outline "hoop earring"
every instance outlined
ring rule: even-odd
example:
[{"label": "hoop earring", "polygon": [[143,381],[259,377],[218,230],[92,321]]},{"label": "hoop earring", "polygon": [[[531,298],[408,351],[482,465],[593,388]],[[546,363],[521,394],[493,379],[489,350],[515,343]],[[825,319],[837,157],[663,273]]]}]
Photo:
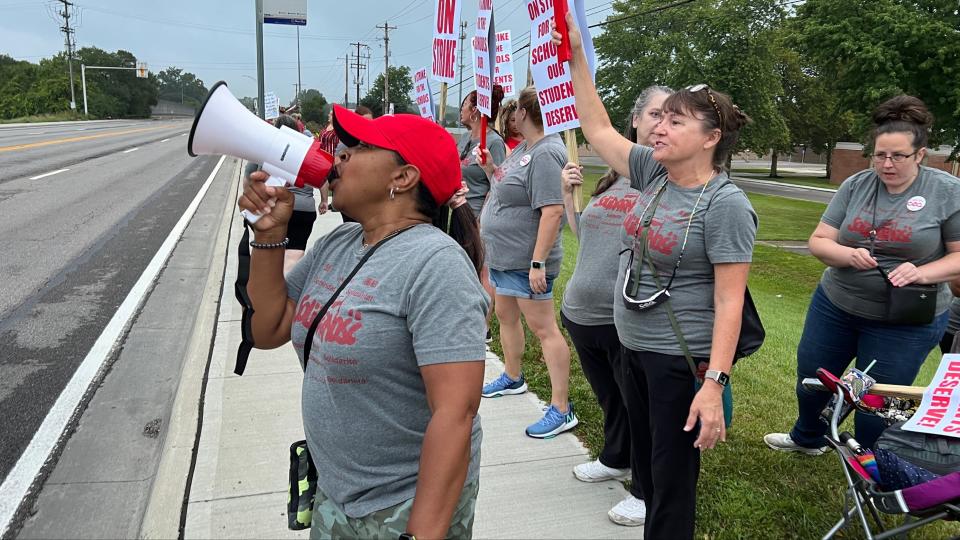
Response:
[{"label": "hoop earring", "polygon": [[389,194],[389,198],[390,200],[394,200],[395,198],[395,187],[391,187]]}]

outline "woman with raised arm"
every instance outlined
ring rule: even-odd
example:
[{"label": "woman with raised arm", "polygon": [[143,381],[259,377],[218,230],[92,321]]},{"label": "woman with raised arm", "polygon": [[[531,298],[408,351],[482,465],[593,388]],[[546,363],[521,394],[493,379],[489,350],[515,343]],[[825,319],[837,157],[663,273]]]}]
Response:
[{"label": "woman with raised arm", "polygon": [[[620,235],[625,217],[633,208],[639,192],[630,187],[630,180],[611,169],[599,180],[590,200],[581,214],[576,214],[572,189],[583,182],[582,167],[569,162],[564,169],[564,204],[568,222],[579,241],[576,266],[565,290],[561,311],[561,319],[578,353],[583,372],[598,400],[604,416],[604,445],[597,459],[574,467],[574,476],[585,483],[631,478],[631,434],[620,382],[621,348],[613,318],[619,253],[622,249]],[[651,86],[643,91],[636,101],[627,121],[625,136],[641,145],[649,146],[652,133],[660,119],[662,105],[673,90],[663,86]],[[639,478],[634,473],[630,494],[608,512],[608,517],[616,523],[628,526],[643,525],[646,512]]]},{"label": "woman with raised arm", "polygon": [[[341,154],[332,185],[338,206],[358,221],[343,224],[319,240],[284,280],[282,262],[293,198],[287,189],[264,186],[265,173],[254,173],[238,206],[264,214],[256,223],[248,287],[253,310],[252,327],[256,348],[276,348],[291,340],[305,369],[302,393],[302,412],[307,443],[319,476],[310,538],[397,538],[404,533],[421,538],[470,537],[478,486],[481,429],[477,413],[484,370],[483,323],[488,301],[477,276],[483,255],[475,218],[455,195],[461,187],[460,166],[455,142],[439,125],[414,115],[387,115],[371,121],[336,105],[333,123],[346,149]],[[430,223],[450,200],[463,237],[453,239]],[[306,356],[308,329],[325,309]],[[334,297],[342,282],[347,286]]]},{"label": "woman with raised arm", "polygon": [[[583,134],[603,160],[623,175],[628,175],[640,194],[620,233],[625,247],[615,292],[614,318],[622,350],[624,392],[633,442],[632,461],[640,479],[647,510],[644,538],[690,539],[694,536],[697,486],[701,450],[710,449],[725,437],[722,393],[729,380],[740,329],[747,281],[757,226],[757,217],[743,192],[730,181],[722,166],[736,145],[740,129],[750,120],[725,95],[702,83],[672,94],[663,104],[662,117],[651,138],[652,149],[625,139],[613,128],[594,86],[573,15],[567,17],[572,55],[570,67]],[[553,31],[554,44],[560,45],[560,33]]]},{"label": "woman with raised arm", "polygon": [[[827,450],[823,436],[827,427],[818,417],[830,397],[828,393],[805,390],[800,382],[807,377],[815,377],[820,366],[839,376],[856,357],[856,367],[862,370],[873,364],[868,374],[878,382],[910,386],[931,349],[938,344],[947,326],[952,295],[947,282],[960,276],[960,181],[948,173],[923,166],[932,118],[922,100],[902,94],[883,103],[874,111],[873,168],[856,173],[842,183],[808,242],[811,253],[828,266],[811,300],[797,354],[797,389],[799,415],[790,433],[769,433],[763,438],[767,445],[776,450],[818,455]],[[897,320],[893,295],[907,285],[931,285],[924,319]],[[886,425],[878,416],[856,413],[856,440],[870,449]]]}]

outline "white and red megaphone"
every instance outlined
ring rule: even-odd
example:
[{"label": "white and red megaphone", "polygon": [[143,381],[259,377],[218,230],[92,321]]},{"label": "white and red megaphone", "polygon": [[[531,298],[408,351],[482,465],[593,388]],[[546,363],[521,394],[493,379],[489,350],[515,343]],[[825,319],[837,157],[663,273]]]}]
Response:
[{"label": "white and red megaphone", "polygon": [[[234,97],[224,81],[220,81],[213,86],[195,118],[188,141],[188,151],[191,156],[225,154],[261,164],[263,171],[270,175],[266,185],[281,187],[299,187],[310,186],[320,188],[326,181],[334,162],[334,157],[321,149],[319,142],[285,126],[278,129],[253,114]],[[243,210],[244,217],[253,224],[261,216]]]}]

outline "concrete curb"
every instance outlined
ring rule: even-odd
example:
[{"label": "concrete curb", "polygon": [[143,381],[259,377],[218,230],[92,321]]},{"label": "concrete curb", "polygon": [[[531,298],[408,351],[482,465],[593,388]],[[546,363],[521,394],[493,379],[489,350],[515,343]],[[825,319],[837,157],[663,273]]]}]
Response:
[{"label": "concrete curb", "polygon": [[[162,454],[141,526],[139,537],[146,539],[167,539],[180,537],[180,527],[188,479],[198,434],[199,411],[205,374],[210,355],[211,342],[215,337],[218,310],[221,301],[222,279],[226,262],[222,255],[227,249],[234,213],[235,198],[228,195],[213,252],[213,261],[203,293],[176,397],[172,408]],[[236,194],[241,171],[239,159],[234,166],[231,194]]]},{"label": "concrete curb", "polygon": [[821,191],[824,192],[836,193],[836,189],[823,188],[812,186],[808,186],[786,182],[782,182],[770,180],[765,180],[732,174],[731,179],[758,183],[768,185],[782,187],[789,187],[801,190]]}]

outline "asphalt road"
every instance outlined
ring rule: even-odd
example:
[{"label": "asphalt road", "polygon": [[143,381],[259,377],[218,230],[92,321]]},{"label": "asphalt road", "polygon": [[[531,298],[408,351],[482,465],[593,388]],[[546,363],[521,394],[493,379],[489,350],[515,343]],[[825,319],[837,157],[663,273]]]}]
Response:
[{"label": "asphalt road", "polygon": [[[833,192],[811,189],[801,186],[765,181],[760,181],[739,176],[734,172],[732,180],[746,192],[763,194],[824,203],[829,203],[833,196]],[[595,166],[607,166],[599,157],[585,156],[580,159],[584,164]]]},{"label": "asphalt road", "polygon": [[185,149],[190,120],[169,121],[118,121],[50,124],[37,126],[0,126],[0,277],[0,408],[0,482],[9,473],[73,373],[214,168],[217,158],[190,158]]}]

